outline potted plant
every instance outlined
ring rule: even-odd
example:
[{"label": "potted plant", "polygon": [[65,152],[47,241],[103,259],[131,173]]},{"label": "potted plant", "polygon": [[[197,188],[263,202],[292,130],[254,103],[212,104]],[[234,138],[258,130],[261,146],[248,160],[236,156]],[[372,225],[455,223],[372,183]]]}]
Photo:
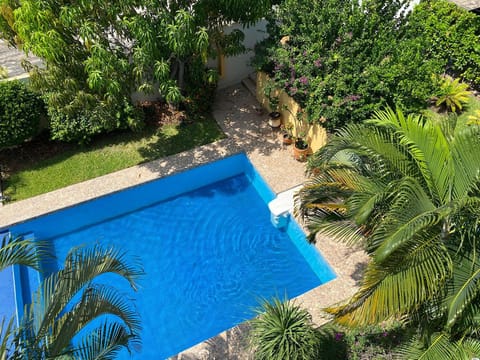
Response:
[{"label": "potted plant", "polygon": [[297,135],[294,142],[293,153],[294,158],[298,161],[305,161],[307,157],[309,149],[309,145],[307,141],[306,140],[306,132],[300,131]]},{"label": "potted plant", "polygon": [[293,142],[293,125],[291,124],[283,124],[281,125],[282,133],[282,140],[284,145],[291,145]]},{"label": "potted plant", "polygon": [[293,155],[296,160],[301,161],[305,161],[307,157],[309,150],[309,145],[307,141],[308,125],[304,120],[304,112],[298,109],[297,114],[293,114],[291,110],[285,105],[283,109],[289,112],[293,117],[293,125],[291,125],[292,130],[294,129],[295,136],[293,136]]},{"label": "potted plant", "polygon": [[281,114],[278,110],[279,101],[279,97],[276,92],[275,83],[270,79],[266,84],[264,88],[264,93],[267,98],[269,102],[269,106],[271,111],[269,114],[268,124],[273,128],[279,128],[281,125]]}]

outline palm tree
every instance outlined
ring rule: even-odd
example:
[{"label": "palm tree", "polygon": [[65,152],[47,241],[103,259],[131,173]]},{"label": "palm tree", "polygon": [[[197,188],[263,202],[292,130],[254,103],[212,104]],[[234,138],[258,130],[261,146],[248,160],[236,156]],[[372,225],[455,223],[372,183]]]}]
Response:
[{"label": "palm tree", "polygon": [[350,326],[363,326],[394,318],[404,320],[408,325],[417,327],[419,335],[403,353],[408,358],[443,359],[461,358],[480,353],[480,305],[480,263],[477,256],[480,246],[477,240],[480,228],[480,203],[479,190],[480,162],[477,155],[480,142],[480,127],[474,126],[458,131],[453,128],[436,124],[414,115],[404,116],[400,110],[387,109],[375,113],[374,118],[364,124],[350,125],[340,130],[326,146],[316,154],[310,166],[312,177],[300,192],[296,200],[298,214],[304,219],[312,241],[318,232],[351,243],[362,243],[370,257],[360,288],[356,294],[346,302],[326,309],[338,323]]},{"label": "palm tree", "polygon": [[[124,254],[114,249],[96,246],[92,248],[75,248],[70,251],[65,260],[64,268],[46,278],[33,296],[32,304],[26,306],[19,328],[14,332],[13,339],[11,326],[4,334],[4,338],[11,338],[0,342],[3,346],[3,355],[0,351],[0,359],[58,359],[62,358],[83,359],[112,359],[123,347],[130,351],[138,349],[139,344],[140,320],[133,303],[126,295],[97,280],[100,275],[110,273],[118,275],[126,280],[132,289],[136,290],[136,279],[144,272],[138,264],[129,264]],[[15,257],[11,256],[10,265]],[[7,346],[9,342],[14,346]]]}]

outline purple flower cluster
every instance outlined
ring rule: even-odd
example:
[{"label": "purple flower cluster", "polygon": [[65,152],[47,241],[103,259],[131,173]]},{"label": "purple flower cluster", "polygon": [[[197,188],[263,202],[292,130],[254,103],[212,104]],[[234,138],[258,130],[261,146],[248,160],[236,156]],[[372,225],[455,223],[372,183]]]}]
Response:
[{"label": "purple flower cluster", "polygon": [[357,101],[361,99],[361,96],[359,95],[349,95],[344,98],[344,102],[353,101]]},{"label": "purple flower cluster", "polygon": [[303,76],[299,78],[299,82],[304,85],[308,85],[308,78],[305,76]]},{"label": "purple flower cluster", "polygon": [[322,66],[321,58],[319,58],[314,61],[314,66],[318,68]]}]

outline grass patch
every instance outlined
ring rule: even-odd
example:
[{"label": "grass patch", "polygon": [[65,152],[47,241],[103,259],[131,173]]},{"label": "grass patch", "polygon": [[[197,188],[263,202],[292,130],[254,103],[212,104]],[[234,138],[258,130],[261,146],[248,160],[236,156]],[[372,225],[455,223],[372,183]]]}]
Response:
[{"label": "grass patch", "polygon": [[[138,133],[125,132],[108,134],[97,139],[87,146],[67,146],[64,151],[35,162],[35,149],[30,150],[31,154],[25,157],[32,161],[23,161],[25,164],[15,164],[19,169],[10,173],[5,181],[4,193],[13,201],[24,199],[54,190],[152,160],[177,153],[221,139],[224,135],[212,117],[186,125],[165,125],[160,128],[151,126]],[[11,161],[18,161],[18,159],[7,159]]]}]

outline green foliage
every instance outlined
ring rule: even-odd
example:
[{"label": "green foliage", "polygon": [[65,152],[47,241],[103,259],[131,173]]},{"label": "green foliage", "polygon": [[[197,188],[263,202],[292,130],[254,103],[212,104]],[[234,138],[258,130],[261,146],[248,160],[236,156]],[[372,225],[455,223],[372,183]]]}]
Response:
[{"label": "green foliage", "polygon": [[317,359],[317,345],[318,336],[312,324],[310,316],[306,310],[301,308],[293,303],[286,300],[283,302],[277,298],[274,298],[271,303],[265,300],[257,311],[258,316],[250,322],[252,327],[249,335],[252,347],[255,351],[255,359],[264,360],[302,360]]},{"label": "green foliage", "polygon": [[45,115],[45,110],[43,102],[38,95],[29,90],[24,84],[18,81],[7,81],[5,82],[0,82],[0,148],[19,144],[37,134],[40,122]]},{"label": "green foliage", "polygon": [[475,14],[466,10],[447,0],[424,0],[418,4],[409,19],[408,33],[411,39],[421,35],[423,46],[422,52],[426,60],[435,60],[440,62],[446,72],[470,83],[474,86],[480,85],[480,48],[478,40],[480,33],[480,18]]},{"label": "green foliage", "polygon": [[379,0],[358,1],[330,0],[314,2],[303,0],[287,0],[282,2],[277,13],[273,14],[268,29],[270,37],[256,46],[255,67],[269,73],[275,80],[277,87],[284,90],[297,101],[308,114],[309,121],[320,123],[328,129],[333,130],[346,123],[362,121],[384,106],[398,105],[410,112],[424,109],[428,104],[428,100],[438,91],[438,86],[431,79],[432,74],[451,73],[474,84],[477,75],[480,71],[480,48],[477,43],[480,26],[479,18],[445,0],[424,1],[410,13],[405,13],[404,7],[409,1],[398,0],[386,2]]},{"label": "green foliage", "polygon": [[360,288],[354,296],[343,304],[326,309],[335,317],[336,322],[352,327],[376,324],[389,319],[408,319],[407,324],[418,332],[405,354],[411,351],[431,359],[463,358],[451,354],[472,354],[471,349],[478,340],[480,287],[478,253],[480,246],[478,239],[480,224],[479,165],[477,151],[480,141],[480,128],[474,126],[457,129],[413,115],[406,116],[399,110],[388,109],[377,113],[364,125],[352,124],[342,129],[317,153],[310,164],[312,173],[316,174],[299,193],[297,200],[297,211],[305,220],[313,241],[316,232],[331,236],[343,241],[362,244],[371,259],[364,273]]},{"label": "green foliage", "polygon": [[[214,119],[209,117],[200,119],[187,126],[178,125],[172,127],[176,130],[168,132],[148,126],[144,129],[136,133],[126,132],[118,132],[95,138],[88,145],[78,146],[70,146],[60,153],[48,154],[48,159],[38,155],[35,147],[23,149],[22,153],[27,155],[21,159],[22,166],[17,172],[9,175],[5,180],[4,194],[9,196],[11,201],[21,200],[116,171],[145,162],[191,149],[220,139],[224,136]],[[18,162],[18,158],[14,150],[4,156],[8,159]],[[9,168],[10,164],[3,164]]]},{"label": "green foliage", "polygon": [[[139,335],[141,329],[139,316],[131,299],[126,295],[100,281],[94,281],[104,274],[116,275],[128,282],[133,290],[137,289],[136,281],[144,272],[137,262],[128,263],[125,253],[113,249],[96,246],[92,248],[73,248],[65,259],[64,268],[46,277],[32,297],[32,304],[27,305],[15,336],[15,351],[9,359],[14,360],[27,358],[31,359],[58,358],[66,356],[72,359],[88,359],[113,358],[123,347],[131,351],[137,350],[140,343]],[[86,326],[96,319],[101,319],[100,324],[93,327]]]},{"label": "green foliage", "polygon": [[436,97],[434,98],[436,106],[451,112],[461,112],[464,104],[468,103],[469,97],[472,95],[470,91],[468,91],[468,84],[460,83],[459,79],[454,79],[448,76],[445,76],[438,79],[439,85],[439,90]]},{"label": "green foliage", "polygon": [[190,102],[196,96],[188,91],[209,86],[215,81],[212,71],[206,68],[207,58],[220,54],[231,55],[243,52],[243,33],[238,30],[226,35],[222,27],[233,22],[239,22],[248,25],[252,24],[270,9],[270,0],[255,1],[228,0],[216,1],[206,0],[191,2],[180,1],[136,0],[109,1],[105,0],[82,1],[60,6],[56,0],[36,1],[0,0],[0,36],[43,59],[45,66],[32,69],[32,84],[44,94],[52,119],[52,133],[56,139],[85,142],[95,134],[128,127],[138,128],[143,121],[138,112],[128,109],[132,106],[131,93],[137,91],[155,95],[176,107],[187,98]]},{"label": "green foliage", "polygon": [[361,328],[349,329],[333,325],[332,323],[327,323],[316,330],[319,332],[319,344],[318,346],[320,350],[318,359],[341,360],[359,360],[363,359],[374,360],[389,360],[395,358],[395,354],[410,338],[408,330],[397,322],[392,324],[372,326]]}]

